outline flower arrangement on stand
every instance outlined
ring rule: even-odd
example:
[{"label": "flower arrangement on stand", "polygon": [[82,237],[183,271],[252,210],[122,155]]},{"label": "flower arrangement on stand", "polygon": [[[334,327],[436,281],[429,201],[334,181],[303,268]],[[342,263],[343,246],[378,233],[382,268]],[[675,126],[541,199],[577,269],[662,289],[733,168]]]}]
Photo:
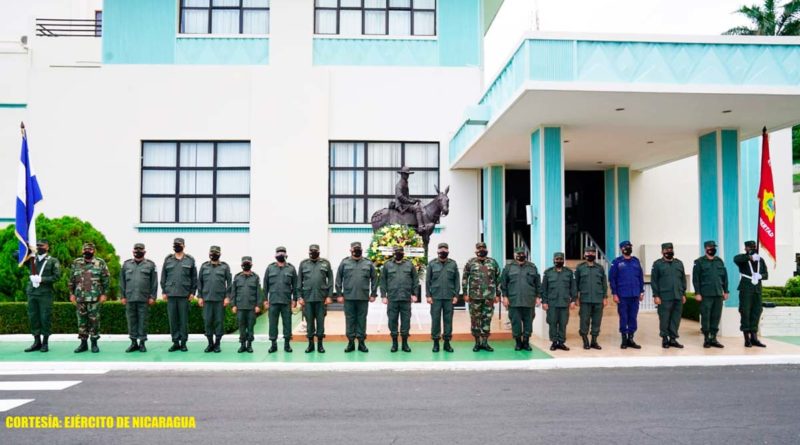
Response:
[{"label": "flower arrangement on stand", "polygon": [[[424,244],[421,236],[410,226],[394,224],[385,226],[374,233],[367,254],[367,258],[372,261],[380,273],[381,267],[392,256],[386,256],[379,248],[386,247],[403,246],[404,248],[413,247],[423,248]],[[427,263],[427,258],[423,255],[418,257],[407,256],[415,267],[421,280],[423,279]]]}]

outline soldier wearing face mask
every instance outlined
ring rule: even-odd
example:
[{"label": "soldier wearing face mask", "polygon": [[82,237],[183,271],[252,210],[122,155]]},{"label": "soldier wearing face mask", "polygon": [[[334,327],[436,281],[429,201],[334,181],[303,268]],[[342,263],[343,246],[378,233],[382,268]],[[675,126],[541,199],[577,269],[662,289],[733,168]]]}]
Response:
[{"label": "soldier wearing face mask", "polygon": [[292,309],[296,308],[298,276],[296,269],[293,265],[287,262],[287,249],[280,245],[275,252],[275,261],[268,266],[265,272],[263,289],[265,294],[265,309],[268,309],[269,323],[269,339],[271,343],[268,353],[277,352],[278,323],[279,317],[282,321],[284,344],[284,351],[288,353],[293,352],[290,344],[292,337]]},{"label": "soldier wearing face mask", "polygon": [[343,259],[338,267],[335,279],[335,286],[338,297],[337,301],[344,304],[344,310],[346,325],[346,334],[348,342],[344,352],[348,353],[356,350],[355,341],[358,340],[358,350],[365,353],[369,351],[365,343],[366,335],[366,320],[370,301],[374,302],[377,295],[377,272],[373,263],[363,257],[362,244],[356,241],[351,243],[350,256]]},{"label": "soldier wearing face mask", "polygon": [[34,343],[23,351],[28,352],[38,351],[49,352],[49,337],[51,333],[51,318],[53,303],[53,284],[60,278],[61,268],[58,259],[49,255],[49,242],[43,238],[36,242],[36,253],[31,265],[31,274],[29,278],[30,282],[26,286],[26,292],[28,300],[27,306],[31,332],[34,338]]},{"label": "soldier wearing face mask", "polygon": [[[426,274],[426,301],[431,307],[431,335],[433,342],[432,352],[439,352],[440,348],[439,343],[442,337],[444,341],[443,349],[447,352],[454,352],[450,342],[452,337],[452,324],[454,309],[460,290],[460,279],[458,267],[455,261],[449,258],[449,247],[447,243],[439,243],[437,250],[437,259],[428,262]],[[442,322],[445,326],[442,334]]]},{"label": "soldier wearing face mask", "polygon": [[526,250],[522,247],[516,247],[515,252],[515,261],[505,266],[500,279],[500,287],[503,295],[502,299],[503,305],[507,308],[512,327],[512,334],[516,342],[515,350],[532,351],[529,341],[532,332],[532,324],[535,313],[534,308],[537,303],[541,301],[540,284],[540,278],[537,267],[531,262],[527,261]]},{"label": "soldier wearing face mask", "polygon": [[411,352],[408,342],[410,327],[411,303],[416,302],[419,294],[419,283],[417,271],[413,264],[404,258],[404,246],[394,246],[392,259],[384,264],[380,276],[380,286],[382,301],[387,307],[388,326],[392,341],[391,352],[398,352],[398,317],[400,321],[399,333],[402,338],[402,351]]},{"label": "soldier wearing face mask", "polygon": [[122,266],[120,273],[121,304],[125,305],[128,324],[128,328],[131,345],[126,349],[127,353],[137,351],[146,353],[148,306],[154,305],[158,290],[157,267],[155,263],[145,257],[146,252],[144,243],[135,243],[133,249],[133,258],[126,261]]},{"label": "soldier wearing face mask", "polygon": [[204,351],[208,353],[213,352],[217,353],[221,352],[220,342],[223,334],[224,309],[229,303],[229,290],[232,279],[230,268],[226,262],[220,260],[221,250],[219,246],[210,246],[209,260],[201,265],[198,276],[198,304],[203,310],[204,328],[208,344]]},{"label": "soldier wearing face mask", "polygon": [[738,287],[740,292],[739,301],[739,309],[741,320],[740,329],[743,333],[745,347],[766,347],[757,337],[759,323],[762,311],[762,281],[768,279],[768,271],[765,261],[759,256],[756,241],[745,241],[745,253],[741,253],[735,256],[733,260],[739,269],[741,277]]},{"label": "soldier wearing face mask", "polygon": [[299,266],[298,285],[298,303],[303,309],[307,322],[307,328],[306,333],[308,341],[308,346],[305,352],[310,353],[315,351],[315,336],[317,340],[316,350],[321,353],[325,353],[323,341],[325,334],[325,327],[326,305],[331,304],[334,284],[334,278],[331,265],[327,259],[320,257],[320,246],[312,243],[309,247],[309,257],[301,262]]},{"label": "soldier wearing face mask", "polygon": [[469,260],[465,266],[462,276],[462,288],[464,295],[464,301],[468,303],[471,322],[471,331],[475,341],[473,352],[484,350],[490,352],[494,350],[488,343],[491,329],[491,321],[494,310],[494,304],[499,303],[501,292],[499,285],[500,273],[500,267],[496,260],[488,256],[487,245],[483,242],[477,242],[476,247],[476,256]]},{"label": "soldier wearing face mask", "polygon": [[558,349],[565,351],[571,350],[565,345],[566,335],[566,328],[569,318],[569,310],[576,308],[577,288],[572,270],[565,266],[565,254],[557,251],[554,255],[554,266],[549,268],[544,272],[541,289],[542,297],[542,307],[547,313],[547,322],[549,326],[549,335],[551,342],[550,351]]},{"label": "soldier wearing face mask", "polygon": [[260,277],[252,271],[252,259],[249,255],[241,258],[241,265],[242,271],[236,274],[233,280],[230,290],[230,303],[232,312],[236,314],[238,323],[240,347],[236,353],[253,352],[252,343],[254,340],[254,334],[253,330],[255,322],[256,316],[261,310],[264,298],[261,286]]},{"label": "soldier wearing face mask", "polygon": [[631,348],[636,349],[642,349],[634,340],[634,335],[638,327],[637,321],[640,302],[644,300],[644,275],[639,259],[632,255],[632,243],[626,240],[619,244],[622,254],[613,261],[609,273],[609,282],[619,315],[619,328],[621,336],[621,349]]},{"label": "soldier wearing face mask", "polygon": [[93,243],[87,242],[83,244],[83,256],[73,261],[70,274],[69,288],[70,292],[70,301],[76,305],[79,325],[78,334],[80,345],[74,352],[79,353],[88,350],[87,339],[91,338],[91,352],[95,353],[100,352],[97,343],[99,336],[99,305],[107,300],[106,294],[109,284],[109,272],[105,261],[100,258],[95,257],[95,247]]},{"label": "soldier wearing face mask", "polygon": [[677,340],[683,306],[686,300],[686,279],[683,262],[674,257],[673,243],[664,243],[661,245],[663,258],[656,260],[653,264],[651,272],[651,287],[659,318],[659,329],[662,340],[662,348],[684,348]]},{"label": "soldier wearing face mask", "polygon": [[701,330],[704,335],[704,348],[716,347],[716,349],[725,347],[717,341],[716,336],[718,332],[722,311],[723,302],[728,299],[728,276],[723,260],[716,256],[717,248],[716,242],[711,240],[704,243],[705,255],[695,260],[692,274],[693,284],[695,291],[695,298],[700,304]]},{"label": "soldier wearing face mask", "polygon": [[[579,295],[579,310],[580,324],[579,333],[582,339],[584,349],[602,349],[597,340],[599,336],[604,307],[608,306],[607,281],[605,269],[596,262],[596,247],[590,246],[585,249],[585,261],[577,266],[575,274],[576,284]],[[591,333],[591,343],[587,336]]]},{"label": "soldier wearing face mask", "polygon": [[185,243],[183,238],[175,238],[173,244],[174,253],[167,256],[162,266],[161,277],[162,298],[167,302],[167,307],[172,345],[167,351],[171,352],[178,351],[188,352],[186,344],[188,340],[188,324],[189,302],[193,299],[197,289],[197,270],[194,258],[190,255],[184,252]]}]

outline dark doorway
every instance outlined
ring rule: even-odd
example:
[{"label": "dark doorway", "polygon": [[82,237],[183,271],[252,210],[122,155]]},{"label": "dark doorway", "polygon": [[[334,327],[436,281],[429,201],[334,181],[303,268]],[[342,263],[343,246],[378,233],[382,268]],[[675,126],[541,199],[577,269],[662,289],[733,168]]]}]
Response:
[{"label": "dark doorway", "polygon": [[605,246],[605,231],[604,174],[600,171],[565,171],[565,223],[566,255],[568,259],[580,259],[580,232],[587,232],[592,236],[599,246]]},{"label": "dark doorway", "polygon": [[530,226],[527,221],[527,212],[526,208],[530,203],[530,170],[506,170],[505,181],[506,211],[506,228],[505,255],[504,259],[513,259],[514,244],[523,242],[530,250],[531,242],[531,231]]}]

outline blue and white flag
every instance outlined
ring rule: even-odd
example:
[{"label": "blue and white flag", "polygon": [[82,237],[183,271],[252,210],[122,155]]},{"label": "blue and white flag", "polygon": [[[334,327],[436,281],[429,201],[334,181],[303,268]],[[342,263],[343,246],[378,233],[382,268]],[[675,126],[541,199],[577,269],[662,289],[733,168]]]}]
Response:
[{"label": "blue and white flag", "polygon": [[20,161],[18,172],[15,232],[19,242],[19,251],[18,256],[20,267],[31,257],[31,246],[36,245],[35,210],[35,205],[43,199],[41,190],[30,160],[27,138],[24,126],[22,126],[22,141]]}]

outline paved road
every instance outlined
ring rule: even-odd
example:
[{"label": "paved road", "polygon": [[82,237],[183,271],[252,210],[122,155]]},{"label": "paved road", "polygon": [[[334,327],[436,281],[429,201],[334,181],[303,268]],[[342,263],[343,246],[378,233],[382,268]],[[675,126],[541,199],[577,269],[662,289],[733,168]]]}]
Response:
[{"label": "paved road", "polygon": [[[138,373],[114,372],[103,375],[44,376],[48,379],[81,380],[80,384],[58,391],[3,391],[0,398],[37,399],[7,412],[2,416],[47,415],[190,415],[196,417],[196,430],[9,430],[0,425],[0,444],[111,444],[209,443],[419,444],[511,444],[530,443],[569,444],[796,444],[800,442],[800,366],[746,367],[716,368],[601,369],[512,372],[348,373],[282,375],[278,373]],[[0,380],[44,380],[43,376],[0,376]]]}]

